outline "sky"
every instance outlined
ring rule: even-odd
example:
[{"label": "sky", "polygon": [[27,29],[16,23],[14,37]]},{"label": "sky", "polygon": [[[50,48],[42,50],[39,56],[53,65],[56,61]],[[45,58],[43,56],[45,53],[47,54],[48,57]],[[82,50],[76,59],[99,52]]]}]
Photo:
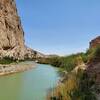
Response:
[{"label": "sky", "polygon": [[84,51],[89,47],[89,44],[90,40],[100,35],[100,0],[16,0],[17,10],[18,8],[18,13],[21,18],[22,25],[25,33],[25,41],[26,45],[34,49],[46,54],[52,54],[67,55],[73,53]]}]

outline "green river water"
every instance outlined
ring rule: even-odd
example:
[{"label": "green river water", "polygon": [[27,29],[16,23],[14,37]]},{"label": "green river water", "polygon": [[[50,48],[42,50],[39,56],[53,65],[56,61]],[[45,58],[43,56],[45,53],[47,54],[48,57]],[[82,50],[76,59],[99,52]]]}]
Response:
[{"label": "green river water", "polygon": [[48,89],[53,88],[57,83],[59,79],[59,75],[58,74],[57,69],[49,65],[39,64],[37,64],[36,68],[34,68],[31,70],[25,72],[13,74],[5,76],[1,76],[0,79],[0,100],[46,100],[46,96],[48,91]]}]

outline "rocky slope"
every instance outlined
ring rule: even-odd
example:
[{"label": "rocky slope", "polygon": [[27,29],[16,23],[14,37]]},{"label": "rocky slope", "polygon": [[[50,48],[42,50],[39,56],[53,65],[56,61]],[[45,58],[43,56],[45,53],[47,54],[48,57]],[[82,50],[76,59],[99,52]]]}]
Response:
[{"label": "rocky slope", "polygon": [[90,42],[90,48],[94,48],[98,46],[99,44],[100,46],[100,36],[97,37]]},{"label": "rocky slope", "polygon": [[[91,70],[95,71],[93,70],[96,64],[97,66],[99,62],[100,64],[100,57],[99,52],[100,52],[98,48],[98,55],[95,56],[97,57],[90,59],[90,60],[88,64],[88,70],[93,69]],[[90,43],[90,50],[91,48],[95,48],[99,46],[100,46],[100,36],[96,37],[98,38],[93,39]]]},{"label": "rocky slope", "polygon": [[34,53],[36,57],[36,55],[39,56],[43,56],[43,55],[31,49],[26,47],[24,43],[24,32],[21,25],[21,21],[19,16],[18,15],[16,7],[15,0],[0,0],[0,57],[1,59],[5,57],[7,57],[15,59],[23,59],[27,57],[32,58],[34,55]]},{"label": "rocky slope", "polygon": [[31,59],[36,60],[37,59],[38,60],[39,58],[43,58],[42,59],[46,57],[47,56],[43,54],[28,47],[25,47],[25,52],[24,59]]},{"label": "rocky slope", "polygon": [[[99,91],[100,94],[100,49],[99,47],[96,55],[96,56],[89,61],[88,66],[86,71],[90,79],[90,80],[94,80],[95,84],[95,89],[96,87],[97,91]],[[100,46],[100,36],[96,37],[98,38],[93,39],[90,43],[90,48],[95,48],[99,46]]]}]

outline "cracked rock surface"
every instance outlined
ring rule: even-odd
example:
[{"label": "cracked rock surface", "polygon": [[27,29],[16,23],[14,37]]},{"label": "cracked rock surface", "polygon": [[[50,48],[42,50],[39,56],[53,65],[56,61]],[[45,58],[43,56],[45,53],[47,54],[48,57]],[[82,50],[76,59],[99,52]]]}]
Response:
[{"label": "cracked rock surface", "polygon": [[21,24],[20,17],[18,15],[15,2],[14,0],[0,0],[0,57],[2,58],[6,56],[9,57],[13,57],[17,59],[23,59],[25,54],[24,38],[24,34]]},{"label": "cracked rock surface", "polygon": [[31,59],[34,58],[35,55],[35,59],[37,57],[44,57],[44,55],[36,51],[32,50],[32,49],[27,47],[26,45],[25,47],[24,36],[24,32],[22,28],[20,17],[18,16],[15,0],[0,0],[0,57],[1,59],[5,57],[21,60],[27,59],[27,58]]}]

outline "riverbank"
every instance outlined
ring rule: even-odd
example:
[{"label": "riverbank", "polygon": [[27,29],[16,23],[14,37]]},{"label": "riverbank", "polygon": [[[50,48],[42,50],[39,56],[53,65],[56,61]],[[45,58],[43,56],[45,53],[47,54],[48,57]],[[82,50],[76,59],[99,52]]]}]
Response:
[{"label": "riverbank", "polygon": [[100,62],[100,48],[99,46],[96,48],[92,48],[87,51],[85,52],[87,53],[79,53],[75,55],[70,55],[66,57],[60,58],[55,58],[51,59],[51,64],[58,67],[59,68],[63,68],[66,72],[67,70],[67,74],[66,76],[64,73],[63,78],[61,78],[61,83],[57,84],[59,85],[53,89],[47,96],[47,100],[99,100],[99,96],[97,95],[100,93],[99,89],[100,90],[99,72],[100,66],[98,65]]},{"label": "riverbank", "polygon": [[3,65],[5,64],[0,64],[0,76],[11,74],[25,71],[30,70],[36,67],[36,63],[35,62],[33,63],[29,62],[31,63],[27,62],[29,63],[22,62],[17,63],[7,64]]}]

